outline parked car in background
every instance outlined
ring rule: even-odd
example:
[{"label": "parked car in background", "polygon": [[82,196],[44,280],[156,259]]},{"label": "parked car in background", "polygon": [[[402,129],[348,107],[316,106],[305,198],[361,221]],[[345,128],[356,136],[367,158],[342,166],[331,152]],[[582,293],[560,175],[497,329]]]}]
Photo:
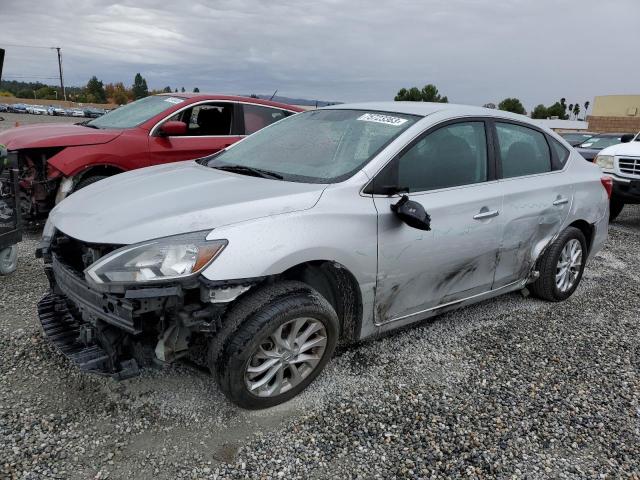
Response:
[{"label": "parked car in background", "polygon": [[6,104],[0,104],[0,112],[8,112],[9,110],[8,105]]},{"label": "parked car in background", "polygon": [[600,151],[605,148],[616,144],[629,142],[633,138],[633,134],[617,133],[604,133],[600,134],[597,134],[575,147],[580,154],[591,163]]},{"label": "parked car in background", "polygon": [[97,118],[105,114],[105,110],[98,108],[94,108],[91,107],[83,109],[85,118]]},{"label": "parked car in background", "polygon": [[84,111],[83,109],[75,108],[70,108],[65,111],[66,116],[75,117],[83,117],[85,116]]},{"label": "parked car in background", "polygon": [[51,105],[47,107],[47,114],[53,116],[65,116],[66,112],[66,110],[60,107],[54,106],[55,105]]},{"label": "parked car in background", "polygon": [[36,115],[47,115],[48,113],[48,108],[42,105],[29,105],[27,108],[28,113]]},{"label": "parked car in background", "polygon": [[594,161],[596,165],[602,168],[603,172],[612,178],[613,182],[613,190],[610,205],[610,219],[613,220],[621,213],[626,204],[640,204],[640,136],[636,135],[635,137],[631,136],[632,141],[626,142],[611,146],[599,151]]},{"label": "parked car in background", "polygon": [[597,134],[588,132],[563,132],[558,134],[573,147],[585,142],[590,138]]},{"label": "parked car in background", "polygon": [[197,158],[219,151],[261,128],[300,111],[298,107],[251,98],[195,94],[168,94],[148,97],[119,108],[98,118],[74,125],[60,124],[26,126],[0,132],[0,143],[5,144],[10,151],[17,151],[20,163],[24,213],[25,217],[36,218],[46,216],[53,206],[72,192],[107,177],[126,171],[147,166]]},{"label": "parked car in background", "polygon": [[8,111],[12,113],[27,113],[27,106],[24,104],[9,104],[8,107]]},{"label": "parked car in background", "polygon": [[[232,401],[245,408],[265,408],[286,401],[301,392],[323,369],[336,347],[412,324],[446,311],[527,287],[534,295],[552,302],[568,299],[579,285],[587,261],[599,251],[607,237],[609,179],[550,130],[539,127],[526,117],[483,108],[416,102],[386,102],[335,106],[302,113],[275,123],[214,156],[135,171],[94,184],[70,196],[51,212],[40,249],[52,290],[39,304],[40,319],[48,339],[84,370],[124,378],[153,361],[168,363],[192,353],[194,358],[206,358],[221,388]],[[232,105],[215,104],[241,113],[230,116],[256,127],[283,108],[228,100]],[[152,133],[173,121],[190,121],[195,106],[171,112],[152,122],[150,141],[163,140]],[[156,107],[156,102],[175,97],[150,97],[144,108]]]}]

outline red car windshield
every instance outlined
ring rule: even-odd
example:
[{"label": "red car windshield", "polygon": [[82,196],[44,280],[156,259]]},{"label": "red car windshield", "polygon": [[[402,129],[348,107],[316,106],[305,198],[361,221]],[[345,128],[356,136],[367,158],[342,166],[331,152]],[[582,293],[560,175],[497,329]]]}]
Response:
[{"label": "red car windshield", "polygon": [[85,123],[92,128],[107,129],[124,129],[136,127],[153,117],[185,101],[185,98],[174,96],[149,96],[118,108],[100,117]]}]

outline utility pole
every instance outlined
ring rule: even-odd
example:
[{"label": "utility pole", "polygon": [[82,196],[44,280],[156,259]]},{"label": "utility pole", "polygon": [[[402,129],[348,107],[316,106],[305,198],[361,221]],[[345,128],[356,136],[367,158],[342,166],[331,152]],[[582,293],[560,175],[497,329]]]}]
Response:
[{"label": "utility pole", "polygon": [[61,48],[59,47],[54,47],[57,51],[58,60],[59,68],[59,73],[61,90],[65,101],[67,100],[66,93],[64,85],[63,76],[62,62],[61,57]]}]

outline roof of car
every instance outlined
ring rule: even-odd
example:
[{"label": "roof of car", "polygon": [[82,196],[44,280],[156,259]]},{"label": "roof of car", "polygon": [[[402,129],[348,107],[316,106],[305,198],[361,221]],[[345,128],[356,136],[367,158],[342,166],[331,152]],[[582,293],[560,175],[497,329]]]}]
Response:
[{"label": "roof of car", "polygon": [[304,109],[294,105],[256,98],[240,96],[202,93],[188,93],[176,92],[174,93],[163,93],[158,95],[164,96],[168,96],[181,98],[185,98],[191,100],[223,100],[239,102],[245,102],[288,109],[293,111],[300,112],[304,111]]},{"label": "roof of car", "polygon": [[413,102],[408,101],[387,101],[383,102],[370,102],[342,104],[323,107],[323,109],[346,109],[361,110],[380,111],[392,113],[398,113],[414,115],[425,116],[438,112],[445,111],[453,115],[466,115],[491,116],[532,121],[528,117],[504,111],[473,106],[447,103]]}]

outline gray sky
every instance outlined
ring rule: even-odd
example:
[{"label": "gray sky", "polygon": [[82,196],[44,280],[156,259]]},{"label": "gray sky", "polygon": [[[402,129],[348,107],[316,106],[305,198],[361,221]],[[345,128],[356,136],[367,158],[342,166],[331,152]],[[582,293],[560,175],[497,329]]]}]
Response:
[{"label": "gray sky", "polygon": [[66,84],[82,85],[94,74],[106,83],[120,81],[130,85],[136,72],[141,72],[151,88],[175,87],[225,93],[269,93],[278,88],[281,95],[339,101],[390,100],[400,87],[434,83],[452,102],[474,104],[498,101],[509,96],[520,97],[528,110],[538,103],[548,104],[564,95],[568,102],[592,100],[596,94],[640,93],[640,0],[382,0],[374,1],[352,0],[237,0],[173,2],[145,0],[112,2],[95,0],[49,0],[43,3],[26,0],[0,0],[0,46],[7,49],[4,78],[58,75],[55,51],[12,47],[7,44],[62,46]]}]

